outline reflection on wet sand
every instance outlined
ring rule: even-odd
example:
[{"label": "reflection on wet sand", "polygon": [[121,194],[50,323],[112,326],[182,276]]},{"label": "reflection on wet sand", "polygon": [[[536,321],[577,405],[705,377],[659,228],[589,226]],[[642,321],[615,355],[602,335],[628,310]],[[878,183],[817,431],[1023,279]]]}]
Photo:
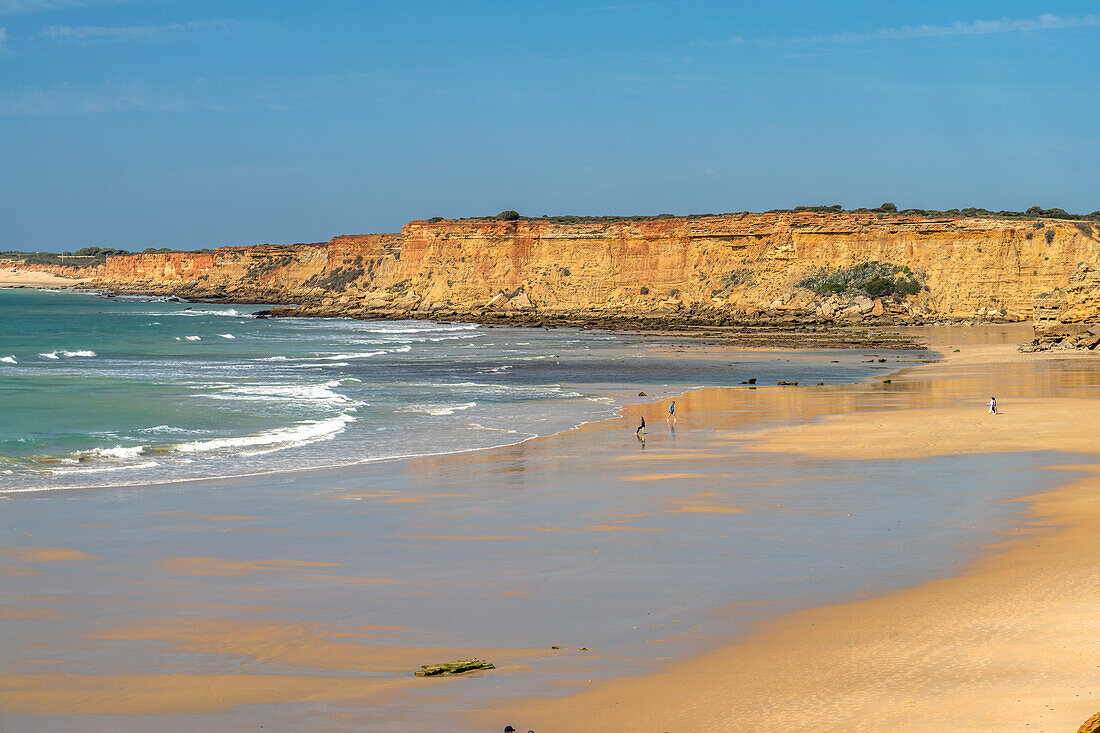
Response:
[{"label": "reflection on wet sand", "polygon": [[[43,715],[40,721],[2,720],[10,728],[63,728],[59,715],[107,714],[112,731],[147,730],[151,719],[125,716],[207,712],[209,727],[241,728],[263,709],[265,730],[480,730],[492,726],[463,723],[462,713],[526,695],[573,692],[616,676],[656,670],[667,660],[698,654],[792,610],[953,574],[1012,519],[1018,507],[998,501],[1049,488],[1065,479],[1055,472],[1030,469],[1081,462],[1065,456],[1037,459],[1027,439],[1009,444],[1018,454],[960,457],[953,448],[902,461],[885,448],[868,461],[877,444],[896,447],[907,435],[884,428],[902,412],[926,430],[939,410],[955,424],[987,395],[990,376],[946,364],[851,387],[770,387],[699,390],[677,398],[676,434],[654,425],[643,453],[632,432],[643,414],[657,424],[668,403],[631,406],[619,417],[549,438],[486,451],[299,474],[275,475],[72,497],[65,505],[31,500],[10,503],[12,519],[49,547],[0,549],[11,572],[2,579],[9,604],[0,677],[2,715]],[[1028,399],[1077,401],[1093,382],[1081,364],[1034,361],[1019,368]],[[418,665],[467,656],[489,658],[497,672],[453,680],[417,680],[410,675]],[[841,423],[867,456],[846,452],[850,442],[814,432]],[[82,548],[67,556],[34,554],[61,543]],[[62,510],[89,526],[57,528]],[[1008,388],[1001,390],[1008,420],[1017,402]],[[26,599],[56,593],[49,604]]]},{"label": "reflection on wet sand", "polygon": [[27,563],[64,563],[79,562],[98,559],[83,551],[69,548],[24,546],[20,547],[0,547],[0,556],[14,562]]}]

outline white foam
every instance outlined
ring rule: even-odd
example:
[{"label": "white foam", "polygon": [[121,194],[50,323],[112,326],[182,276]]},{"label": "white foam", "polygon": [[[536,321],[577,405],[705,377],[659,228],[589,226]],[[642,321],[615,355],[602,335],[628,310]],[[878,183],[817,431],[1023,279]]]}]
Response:
[{"label": "white foam", "polygon": [[372,332],[385,333],[412,333],[458,331],[474,330],[478,328],[480,324],[472,323],[447,323],[418,322],[414,323],[373,323],[368,330]]},{"label": "white foam", "polygon": [[352,416],[346,414],[323,420],[309,421],[259,434],[240,437],[215,439],[179,444],[172,449],[177,452],[190,453],[246,448],[273,447],[286,448],[332,438],[336,435],[345,431],[347,424],[356,420]]},{"label": "white foam", "polygon": [[14,364],[18,363],[13,354],[12,356],[0,357],[0,362]]},{"label": "white foam", "polygon": [[451,415],[458,411],[469,409],[477,405],[476,401],[467,403],[453,404],[440,403],[442,404],[411,404],[399,409],[400,412],[419,413],[434,416],[444,416]]},{"label": "white foam", "polygon": [[343,395],[334,392],[333,388],[341,385],[340,380],[332,380],[321,384],[268,384],[233,386],[219,393],[209,395],[212,399],[254,401],[299,401],[341,406],[359,404]]},{"label": "white foam", "polygon": [[143,428],[139,432],[143,433],[162,434],[187,434],[201,432],[196,430],[188,429],[170,425],[158,425],[147,428]]},{"label": "white foam", "polygon": [[261,361],[289,361],[288,357],[280,355],[275,356],[255,359]]},{"label": "white foam", "polygon": [[187,341],[200,341],[202,337],[195,335],[190,335],[185,337]]},{"label": "white foam", "polygon": [[136,457],[143,454],[146,446],[116,446],[113,448],[100,448],[94,449],[80,453],[79,455],[103,458],[112,458],[123,459]]},{"label": "white foam", "polygon": [[225,334],[219,334],[220,337],[227,339],[235,339],[236,337],[232,334],[227,333]]},{"label": "white foam", "polygon": [[511,429],[488,427],[474,422],[466,423],[466,427],[473,429],[504,433],[509,434],[519,434],[519,431]]},{"label": "white foam", "polygon": [[59,352],[56,351],[52,352],[38,354],[42,357],[48,359],[55,360],[59,359],[58,353]]},{"label": "white foam", "polygon": [[171,315],[190,316],[205,316],[209,315],[213,316],[234,317],[245,317],[251,314],[242,313],[231,308],[226,310],[209,310],[205,309],[201,310],[185,310],[174,313]]},{"label": "white foam", "polygon": [[78,351],[61,351],[61,354],[66,357],[96,357],[96,352],[89,350],[80,350]]},{"label": "white foam", "polygon": [[329,356],[319,357],[327,360],[338,361],[343,361],[351,359],[359,359],[372,357],[387,353],[385,350],[374,350],[376,351],[359,352],[331,355]]},{"label": "white foam", "polygon": [[48,472],[53,475],[59,475],[95,473],[122,471],[139,469],[155,467],[161,465],[155,461],[147,461],[142,463],[114,466],[105,466],[85,467],[70,469],[54,469]]}]

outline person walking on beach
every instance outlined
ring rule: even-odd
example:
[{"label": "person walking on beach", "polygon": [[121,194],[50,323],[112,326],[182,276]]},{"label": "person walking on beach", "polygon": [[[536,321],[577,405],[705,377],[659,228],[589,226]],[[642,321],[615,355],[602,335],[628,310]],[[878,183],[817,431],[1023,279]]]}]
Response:
[{"label": "person walking on beach", "polygon": [[989,408],[989,414],[997,415],[997,407],[996,398],[993,396],[991,396],[988,404]]},{"label": "person walking on beach", "polygon": [[675,402],[674,400],[670,402],[668,410],[668,416],[667,421],[671,422],[675,420]]},{"label": "person walking on beach", "polygon": [[645,421],[643,415],[639,426],[636,430],[636,436],[640,441],[644,442],[645,438]]}]

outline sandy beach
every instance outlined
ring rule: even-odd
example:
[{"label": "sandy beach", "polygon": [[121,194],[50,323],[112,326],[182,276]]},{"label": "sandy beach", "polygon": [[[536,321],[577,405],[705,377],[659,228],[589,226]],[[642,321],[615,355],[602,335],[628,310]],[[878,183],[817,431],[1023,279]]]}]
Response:
[{"label": "sandy beach", "polygon": [[[500,730],[505,723],[537,731],[855,730],[962,731],[1072,730],[1100,707],[1090,690],[1098,680],[1095,604],[1099,466],[1092,363],[1088,355],[1022,355],[1013,346],[1027,328],[924,331],[949,358],[931,365],[892,355],[877,380],[846,386],[701,389],[677,398],[677,424],[665,424],[667,401],[626,407],[621,416],[515,446],[337,469],[9,500],[0,564],[7,644],[0,674],[0,720],[6,730],[215,730]],[[410,674],[419,664],[473,656],[491,660],[498,670],[446,680],[419,680]],[[641,414],[650,417],[645,445],[632,435]],[[1004,414],[987,416],[984,402],[996,393]]]},{"label": "sandy beach", "polygon": [[44,272],[0,268],[0,287],[52,288],[60,288],[75,287],[91,281],[89,279],[80,279],[63,277]]},{"label": "sandy beach", "polygon": [[[1100,462],[1100,419],[1094,398],[1027,397],[1047,364],[1060,360],[1089,360],[1077,355],[1024,355],[1009,345],[963,347],[959,353],[941,343],[950,356],[944,363],[909,369],[891,381],[917,397],[934,392],[940,405],[925,408],[920,399],[892,410],[855,410],[808,424],[727,436],[731,442],[782,455],[862,459],[992,454],[1035,449],[1086,454],[1080,462],[1054,468],[1072,478],[1056,490],[1018,499],[1028,503],[1023,519],[960,574],[882,597],[800,612],[771,623],[755,635],[655,674],[617,680],[572,697],[527,701],[493,713],[492,719],[514,719],[539,731],[781,731],[1072,731],[1100,708],[1100,659],[1097,556],[1100,551]],[[1004,404],[1000,415],[987,415],[980,399],[987,394],[997,394]],[[1079,361],[1082,376],[1090,373],[1091,361]]]}]

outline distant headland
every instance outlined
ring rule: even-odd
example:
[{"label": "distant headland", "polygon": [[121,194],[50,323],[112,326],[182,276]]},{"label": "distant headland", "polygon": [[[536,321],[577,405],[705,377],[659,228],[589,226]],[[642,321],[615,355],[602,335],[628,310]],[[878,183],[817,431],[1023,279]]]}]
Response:
[{"label": "distant headland", "polygon": [[399,233],[335,236],[329,242],[231,247],[183,252],[151,247],[138,254],[94,247],[59,254],[0,252],[0,266],[89,279],[95,287],[110,291],[284,305],[270,314],[370,318],[433,318],[496,323],[594,325],[614,327],[720,329],[733,326],[780,325],[811,330],[832,325],[1035,321],[1039,344],[1093,348],[1100,342],[1100,211],[1080,215],[1036,206],[1020,212],[971,208],[945,211],[904,210],[888,202],[874,209],[843,210],[840,206],[802,206],[759,213],[635,216],[523,216],[514,211],[467,219],[430,218],[407,223]]}]

